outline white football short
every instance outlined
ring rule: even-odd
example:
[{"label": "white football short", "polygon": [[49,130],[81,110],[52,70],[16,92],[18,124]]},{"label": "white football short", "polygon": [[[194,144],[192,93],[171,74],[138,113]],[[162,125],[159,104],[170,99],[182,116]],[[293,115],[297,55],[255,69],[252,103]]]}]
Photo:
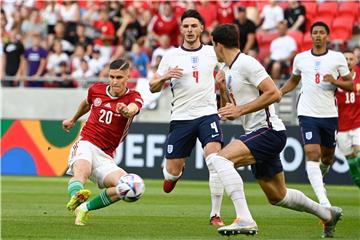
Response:
[{"label": "white football short", "polygon": [[77,140],[73,145],[69,155],[68,164],[68,169],[66,173],[69,175],[73,175],[72,167],[74,163],[78,160],[86,160],[90,162],[92,166],[90,180],[98,184],[99,188],[105,188],[104,184],[104,180],[107,175],[111,173],[120,169],[121,168],[117,166],[112,157],[107,154],[99,148],[90,142],[82,140]]},{"label": "white football short", "polygon": [[338,132],[337,137],[337,141],[338,147],[342,153],[346,156],[352,154],[354,145],[359,145],[360,147],[360,128],[356,128],[358,129],[350,130],[351,131]]}]

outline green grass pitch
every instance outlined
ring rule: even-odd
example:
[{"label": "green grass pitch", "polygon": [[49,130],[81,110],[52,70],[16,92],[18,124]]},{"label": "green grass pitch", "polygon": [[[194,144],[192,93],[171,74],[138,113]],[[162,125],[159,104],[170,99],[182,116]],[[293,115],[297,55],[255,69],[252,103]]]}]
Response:
[{"label": "green grass pitch", "polygon": [[[8,239],[104,239],[108,240],[119,239],[140,239],[144,240],[161,239],[167,240],[184,239],[194,240],[201,239],[230,239],[221,236],[217,233],[216,228],[209,225],[210,198],[207,182],[181,180],[174,191],[169,194],[162,193],[162,180],[145,180],[146,186],[146,192],[142,199],[134,203],[119,202],[106,208],[91,212],[87,226],[75,226],[72,214],[66,210],[65,206],[68,199],[67,192],[67,178],[33,177],[16,177],[2,176],[1,203],[1,239]],[[268,204],[259,186],[254,183],[245,183],[245,191],[250,209],[259,227],[259,234],[253,237],[242,235],[229,238],[232,239],[320,239],[322,229],[317,218],[308,214],[295,212]],[[357,187],[341,186],[328,186],[328,194],[333,204],[342,207],[344,211],[343,220],[339,222],[336,233],[336,239],[360,239],[360,192]],[[230,224],[234,216],[233,206],[226,195],[223,200],[222,215],[226,223]],[[289,187],[296,188],[303,191],[314,200],[315,198],[309,185],[289,185]],[[90,183],[86,185],[96,194],[100,192],[94,184]]]}]

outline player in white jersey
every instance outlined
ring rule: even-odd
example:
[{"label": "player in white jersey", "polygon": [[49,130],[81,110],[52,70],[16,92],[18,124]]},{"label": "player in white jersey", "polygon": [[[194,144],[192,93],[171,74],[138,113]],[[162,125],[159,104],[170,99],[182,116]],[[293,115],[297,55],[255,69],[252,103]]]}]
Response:
[{"label": "player in white jersey", "polygon": [[[313,49],[301,53],[296,56],[293,63],[293,74],[281,89],[283,95],[291,91],[302,81],[302,86],[298,102],[297,111],[304,149],[306,157],[306,169],[310,183],[318,199],[320,204],[327,207],[331,206],[329,199],[327,197],[323,181],[323,176],[328,170],[333,161],[336,144],[335,137],[338,125],[337,120],[338,114],[335,99],[335,91],[337,87],[351,91],[353,88],[352,78],[345,58],[342,53],[328,50],[326,46],[329,33],[329,28],[324,22],[316,22],[311,27],[311,34],[313,42]],[[345,81],[335,81],[333,84],[327,81],[332,78],[338,79],[340,75]]]},{"label": "player in white jersey", "polygon": [[304,211],[320,218],[324,224],[324,237],[332,236],[337,222],[342,214],[342,210],[336,207],[326,208],[315,202],[298,190],[286,188],[284,174],[279,155],[286,143],[286,135],[285,126],[275,113],[273,103],[280,100],[281,94],[263,66],[255,59],[241,52],[238,46],[238,28],[232,24],[224,24],[216,27],[212,34],[214,47],[218,60],[229,66],[231,78],[231,89],[235,101],[231,101],[227,96],[225,80],[217,76],[217,81],[221,85],[220,89],[223,101],[228,98],[226,103],[219,110],[221,117],[232,120],[239,117],[245,129],[245,134],[237,137],[216,154],[209,155],[207,161],[209,169],[214,169],[218,174],[235,207],[236,219],[231,225],[220,227],[217,232],[224,235],[247,234],[253,234],[257,232],[257,224],[253,219],[247,206],[241,177],[234,167],[250,165],[254,176],[271,204],[298,211]]},{"label": "player in white jersey", "polygon": [[[204,45],[200,41],[200,35],[204,28],[204,22],[200,14],[195,10],[188,10],[182,15],[180,31],[184,38],[184,42],[180,47],[169,50],[163,57],[154,78],[150,83],[150,88],[151,92],[160,92],[165,82],[169,81],[173,98],[171,103],[172,105],[170,127],[165,146],[166,146],[165,163],[163,170],[164,180],[163,190],[167,193],[171,192],[174,188],[178,180],[182,175],[186,160],[190,155],[192,150],[196,143],[198,137],[204,150],[205,157],[220,150],[223,142],[223,136],[219,121],[219,117],[217,113],[217,108],[215,90],[214,70],[218,62],[213,47]],[[215,171],[209,171],[209,185],[211,194],[212,208],[210,215],[210,224],[215,225],[225,225],[220,217],[220,210],[223,193],[223,187]]]}]

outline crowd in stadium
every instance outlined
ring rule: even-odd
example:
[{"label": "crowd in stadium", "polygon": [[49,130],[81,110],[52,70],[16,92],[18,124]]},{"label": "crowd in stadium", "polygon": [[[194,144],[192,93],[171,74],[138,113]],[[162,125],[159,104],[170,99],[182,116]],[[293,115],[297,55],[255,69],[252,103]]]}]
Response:
[{"label": "crowd in stadium", "polygon": [[[73,1],[55,0],[44,1],[25,0],[6,0],[1,2],[1,40],[0,45],[2,60],[2,86],[53,87],[88,87],[90,82],[97,81],[100,77],[106,80],[108,73],[108,63],[123,56],[132,62],[131,76],[133,79],[144,78],[150,79],[156,70],[162,55],[169,49],[180,44],[182,40],[179,33],[179,18],[186,9],[197,9],[205,20],[205,30],[202,35],[202,43],[211,44],[210,33],[218,23],[235,23],[240,29],[240,50],[260,60],[274,79],[286,78],[290,70],[291,63],[296,53],[311,48],[311,38],[308,30],[312,22],[320,20],[331,26],[331,41],[335,47],[347,47],[347,42],[353,38],[353,31],[359,23],[359,3],[348,1],[340,2],[328,1],[230,1],[226,0],[210,1],[143,1],[139,0],[125,1],[84,0]],[[360,49],[355,43],[356,53],[360,56]],[[132,81],[129,87],[134,88],[137,81]]]}]

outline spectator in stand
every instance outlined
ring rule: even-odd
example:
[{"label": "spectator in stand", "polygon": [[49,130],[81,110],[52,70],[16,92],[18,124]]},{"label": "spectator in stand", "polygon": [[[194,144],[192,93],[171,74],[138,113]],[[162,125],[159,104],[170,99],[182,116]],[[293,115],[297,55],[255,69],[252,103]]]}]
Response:
[{"label": "spectator in stand", "polygon": [[110,59],[113,43],[114,38],[115,34],[115,29],[112,22],[109,19],[108,13],[107,10],[103,9],[101,10],[100,11],[100,18],[94,22],[94,28],[99,31],[100,36],[96,38],[95,38],[94,42],[95,46],[100,46],[101,55],[102,54],[104,54],[107,59]]},{"label": "spectator in stand", "polygon": [[212,41],[210,33],[206,30],[205,30],[201,33],[200,38],[201,43],[202,43],[206,45],[212,45]]},{"label": "spectator in stand", "polygon": [[131,50],[130,54],[131,60],[132,58],[133,67],[137,69],[140,74],[140,77],[146,77],[147,75],[147,67],[149,63],[149,59],[146,53],[141,50],[140,46],[136,43],[134,43]]},{"label": "spectator in stand", "polygon": [[255,23],[247,18],[246,15],[246,8],[241,6],[237,9],[238,11],[237,18],[234,23],[238,26],[240,36],[239,37],[240,50],[244,53],[254,57],[256,58],[257,54],[259,50],[255,35],[256,29]]},{"label": "spectator in stand", "polygon": [[356,58],[357,60],[358,58],[358,61],[356,65],[359,67],[360,67],[360,46],[356,46],[355,48],[354,46],[353,52]]},{"label": "spectator in stand", "polygon": [[70,57],[70,69],[72,72],[77,70],[80,68],[81,62],[82,59],[86,59],[87,61],[91,58],[85,54],[85,47],[81,44],[79,44],[75,46],[75,48],[74,52]]},{"label": "spectator in stand", "polygon": [[277,25],[278,23],[284,19],[284,13],[283,9],[279,6],[277,0],[269,0],[269,4],[265,5],[260,15],[260,26],[261,30],[266,31],[276,31]]},{"label": "spectator in stand", "polygon": [[122,23],[116,34],[120,40],[126,51],[131,51],[132,45],[134,43],[141,37],[146,35],[146,32],[142,32],[144,31],[142,27],[137,19],[135,7],[129,6],[125,11],[124,9]]},{"label": "spectator in stand", "polygon": [[94,82],[89,81],[89,78],[95,77],[95,75],[91,68],[89,68],[89,65],[87,60],[85,59],[81,59],[80,64],[80,68],[73,72],[72,71],[71,77],[76,80],[80,83],[80,86],[87,88],[89,85],[93,83]]},{"label": "spectator in stand", "polygon": [[36,33],[32,35],[32,46],[29,48],[25,50],[25,54],[24,54],[26,62],[27,63],[23,66],[26,68],[24,72],[25,72],[27,76],[31,77],[31,80],[30,80],[26,82],[26,86],[31,87],[43,87],[44,85],[44,81],[39,81],[42,80],[38,78],[40,78],[44,75],[46,68],[46,64],[48,53],[48,51],[41,46],[41,36]]},{"label": "spectator in stand", "polygon": [[47,0],[45,9],[41,11],[41,15],[46,25],[47,29],[47,34],[53,34],[54,32],[54,28],[57,21],[59,21],[60,17],[59,14],[59,10],[56,6],[56,1],[51,0]]},{"label": "spectator in stand", "polygon": [[59,79],[59,80],[52,83],[48,82],[47,83],[46,85],[49,87],[71,88],[76,88],[77,86],[77,85],[73,79],[72,79],[69,71],[67,62],[60,62],[59,67],[59,72],[54,75]]},{"label": "spectator in stand", "polygon": [[160,4],[159,13],[153,17],[150,23],[149,22],[148,32],[152,38],[155,38],[158,42],[160,35],[165,35],[169,36],[171,45],[176,46],[177,46],[180,40],[180,38],[179,25],[176,17],[173,13],[173,9],[171,5],[171,2],[167,1]]},{"label": "spectator in stand", "polygon": [[220,24],[233,23],[235,20],[235,4],[230,0],[219,0],[217,3],[216,7],[217,11],[217,22]]},{"label": "spectator in stand", "polygon": [[92,70],[96,76],[98,75],[108,61],[109,60],[101,56],[100,51],[101,50],[97,47],[94,47],[92,51],[91,58],[89,61],[89,66]]},{"label": "spectator in stand", "polygon": [[290,36],[286,35],[287,31],[287,23],[285,20],[278,23],[277,28],[279,35],[279,37],[275,39],[271,42],[270,49],[270,62],[268,68],[268,72],[270,72],[272,79],[276,80],[280,79],[282,73],[291,66],[293,60],[296,54],[297,46],[295,40]]},{"label": "spectator in stand", "polygon": [[23,41],[25,48],[28,48],[32,46],[32,42],[31,42],[33,33],[34,34],[39,34],[42,36],[40,37],[45,37],[47,31],[46,26],[43,21],[37,10],[32,10],[30,13],[29,17],[23,21],[21,25],[21,29],[23,37]]},{"label": "spectator in stand", "polygon": [[65,62],[69,62],[69,56],[65,53],[63,51],[62,45],[60,40],[55,40],[55,41],[52,47],[51,48],[51,52],[49,55],[47,65],[47,71],[49,76],[54,76],[60,72],[60,63],[64,61]]},{"label": "spectator in stand", "polygon": [[81,22],[80,21],[80,8],[77,2],[78,1],[65,0],[67,1],[63,1],[59,8],[60,19],[66,24],[65,30],[66,28],[65,33],[66,39],[70,41],[73,45],[75,43],[76,27],[77,23]]},{"label": "spectator in stand", "polygon": [[287,21],[288,25],[289,31],[298,31],[305,32],[306,12],[305,7],[298,2],[300,1],[294,0],[289,0],[288,3],[289,3],[289,7],[285,9],[284,16]]},{"label": "spectator in stand", "polygon": [[86,34],[86,26],[82,23],[78,24],[77,23],[76,30],[76,34],[74,40],[74,44],[76,45],[80,44],[84,46],[91,45],[93,44],[93,40],[89,37]]},{"label": "spectator in stand", "polygon": [[58,22],[57,22],[54,28],[54,34],[49,34],[48,37],[48,46],[52,46],[53,45],[55,41],[60,41],[62,46],[62,50],[67,53],[70,54],[74,51],[74,47],[71,42],[67,39],[66,40],[65,31],[65,23],[61,21],[60,21]]},{"label": "spectator in stand", "polygon": [[205,0],[200,0],[198,4],[196,5],[196,9],[204,19],[205,25],[205,29],[207,29],[210,33],[218,23],[217,20],[217,6],[216,2]]},{"label": "spectator in stand", "polygon": [[6,80],[2,82],[2,86],[19,86],[19,82],[18,82],[23,74],[22,72],[23,66],[25,62],[24,53],[24,47],[22,43],[19,39],[21,38],[17,29],[13,29],[10,33],[10,37],[8,41],[4,44],[2,60],[2,66],[3,76],[7,77],[15,77],[15,80]]},{"label": "spectator in stand", "polygon": [[171,45],[170,44],[170,38],[166,35],[161,35],[159,39],[159,47],[154,50],[152,54],[151,62],[151,66],[154,67],[156,64],[156,59],[160,56],[162,57],[167,51],[173,48],[175,48]]}]

